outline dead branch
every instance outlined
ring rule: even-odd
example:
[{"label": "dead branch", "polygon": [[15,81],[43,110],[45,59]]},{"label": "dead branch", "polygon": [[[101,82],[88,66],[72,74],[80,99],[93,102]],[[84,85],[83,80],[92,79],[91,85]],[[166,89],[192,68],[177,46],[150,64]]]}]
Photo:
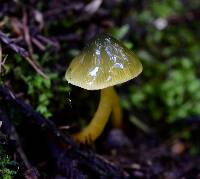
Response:
[{"label": "dead branch", "polygon": [[[63,153],[62,157],[58,157],[57,162],[57,166],[59,166],[69,160],[74,163],[73,171],[67,171],[72,173],[67,176],[71,176],[75,169],[79,171],[81,167],[85,168],[86,167],[91,173],[95,173],[95,176],[99,176],[99,178],[109,178],[118,179],[129,178],[127,173],[126,173],[119,168],[107,161],[103,158],[96,154],[89,148],[84,146],[80,146],[73,141],[70,137],[62,134],[54,124],[53,122],[44,118],[38,113],[33,110],[31,106],[16,98],[14,94],[7,88],[3,86],[0,86],[0,97],[3,102],[4,103],[15,108],[19,109],[23,115],[24,120],[29,120],[30,123],[34,125],[46,135],[59,150]],[[64,172],[69,169],[68,165],[61,165],[63,168],[58,168]],[[79,168],[76,169],[77,165]]]}]

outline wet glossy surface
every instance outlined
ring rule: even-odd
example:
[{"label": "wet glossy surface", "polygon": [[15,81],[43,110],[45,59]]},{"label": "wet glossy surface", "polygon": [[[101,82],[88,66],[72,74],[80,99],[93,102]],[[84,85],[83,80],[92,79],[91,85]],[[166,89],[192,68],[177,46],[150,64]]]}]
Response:
[{"label": "wet glossy surface", "polygon": [[134,53],[125,47],[119,42],[113,38],[107,35],[103,34],[98,36],[98,37],[87,44],[82,53],[73,59],[66,73],[66,78],[68,82],[74,85],[90,90],[95,90],[104,88],[125,82],[139,75],[142,70],[142,66],[140,62],[134,54]]}]

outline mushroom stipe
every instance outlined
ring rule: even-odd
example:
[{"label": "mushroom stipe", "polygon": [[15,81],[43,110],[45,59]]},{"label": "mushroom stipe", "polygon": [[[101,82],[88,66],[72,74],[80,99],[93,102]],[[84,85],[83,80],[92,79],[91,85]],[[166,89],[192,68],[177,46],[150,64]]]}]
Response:
[{"label": "mushroom stipe", "polygon": [[81,131],[74,135],[75,140],[81,143],[89,143],[95,141],[101,134],[108,120],[111,113],[112,113],[112,119],[114,127],[120,128],[122,125],[122,111],[120,105],[118,96],[113,86],[128,81],[137,76],[142,72],[142,65],[139,60],[133,52],[128,49],[118,41],[112,37],[108,35],[104,34],[97,35],[97,37],[90,41],[79,55],[73,59],[66,73],[65,77],[68,82],[72,84],[88,90],[101,90],[100,102],[96,112],[93,118],[89,124]]}]

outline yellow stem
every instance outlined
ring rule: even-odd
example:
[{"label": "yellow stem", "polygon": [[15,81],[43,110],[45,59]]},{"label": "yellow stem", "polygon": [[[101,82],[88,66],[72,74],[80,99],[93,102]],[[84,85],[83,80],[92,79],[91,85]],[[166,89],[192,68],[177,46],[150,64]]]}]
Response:
[{"label": "yellow stem", "polygon": [[117,128],[121,128],[122,126],[122,111],[120,103],[120,100],[117,93],[116,92],[114,88],[110,89],[112,90],[112,96],[113,94],[112,101],[112,122],[114,127]]},{"label": "yellow stem", "polygon": [[100,102],[97,110],[93,118],[89,124],[88,126],[78,133],[74,135],[75,140],[76,140],[82,143],[89,143],[93,141],[100,136],[108,120],[112,109],[113,87],[109,87],[109,88],[102,89],[101,92]]}]

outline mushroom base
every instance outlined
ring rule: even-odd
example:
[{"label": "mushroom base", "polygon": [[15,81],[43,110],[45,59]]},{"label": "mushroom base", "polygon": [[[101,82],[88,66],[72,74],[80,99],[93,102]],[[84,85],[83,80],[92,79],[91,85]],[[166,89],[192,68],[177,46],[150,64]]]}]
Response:
[{"label": "mushroom base", "polygon": [[109,87],[101,90],[100,102],[96,112],[93,118],[89,124],[88,126],[78,133],[73,136],[75,140],[81,143],[91,143],[91,142],[96,140],[101,134],[102,133],[107,122],[112,111],[112,120],[115,127],[121,127],[121,121],[122,115],[118,96],[113,87]]}]

